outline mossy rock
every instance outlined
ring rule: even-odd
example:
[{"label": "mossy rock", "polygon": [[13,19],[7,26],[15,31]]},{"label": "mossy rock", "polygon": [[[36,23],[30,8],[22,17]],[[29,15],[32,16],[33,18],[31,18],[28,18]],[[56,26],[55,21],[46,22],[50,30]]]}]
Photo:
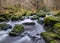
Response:
[{"label": "mossy rock", "polygon": [[60,36],[60,23],[56,23],[53,27],[56,33],[58,33]]},{"label": "mossy rock", "polygon": [[24,27],[21,25],[15,25],[13,29],[9,34],[11,36],[17,36],[21,34],[24,30]]},{"label": "mossy rock", "polygon": [[56,39],[57,37],[57,39],[60,38],[58,34],[51,32],[44,32],[40,34],[42,35],[42,37],[48,42],[49,42]]},{"label": "mossy rock", "polygon": [[48,25],[52,26],[57,23],[60,22],[59,17],[48,16],[50,17],[45,17],[44,20],[45,25],[50,26]]},{"label": "mossy rock", "polygon": [[0,24],[0,29],[3,30],[11,29],[13,27],[11,25],[4,23],[2,24]]},{"label": "mossy rock", "polygon": [[39,21],[39,17],[38,16],[34,16],[30,19],[33,20],[38,19]]},{"label": "mossy rock", "polygon": [[48,28],[46,29],[48,33],[49,32],[53,31],[53,28]]},{"label": "mossy rock", "polygon": [[58,29],[60,29],[60,23],[56,23],[53,27],[53,28]]},{"label": "mossy rock", "polygon": [[41,34],[45,41],[50,42],[48,41],[54,40],[50,35],[49,37],[49,33],[45,32],[41,33]]},{"label": "mossy rock", "polygon": [[60,16],[60,11],[55,15],[56,16]]},{"label": "mossy rock", "polygon": [[60,43],[60,42],[56,40],[53,40],[48,43]]}]

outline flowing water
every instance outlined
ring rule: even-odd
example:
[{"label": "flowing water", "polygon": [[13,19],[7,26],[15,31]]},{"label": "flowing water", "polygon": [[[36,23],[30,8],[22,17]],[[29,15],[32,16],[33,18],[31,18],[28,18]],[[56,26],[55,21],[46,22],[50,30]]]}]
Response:
[{"label": "flowing water", "polygon": [[[15,24],[21,24],[21,25],[26,22],[35,22],[37,24],[32,26],[27,26],[23,25],[25,29],[26,30],[22,33],[23,35],[25,31],[26,32],[32,36],[35,36],[42,39],[35,42],[36,43],[45,43],[45,42],[41,36],[39,35],[40,36],[36,35],[38,33],[45,32],[45,31],[42,25],[41,25],[36,22],[38,20],[34,20],[26,19],[22,21],[18,20],[20,21],[13,21],[15,22],[10,21],[5,23],[12,25],[14,27]],[[9,36],[9,32],[13,29],[9,29],[5,31],[0,31],[0,43],[33,43],[34,39],[33,41],[28,35],[24,35],[24,37],[19,36],[15,37],[13,37]]]}]

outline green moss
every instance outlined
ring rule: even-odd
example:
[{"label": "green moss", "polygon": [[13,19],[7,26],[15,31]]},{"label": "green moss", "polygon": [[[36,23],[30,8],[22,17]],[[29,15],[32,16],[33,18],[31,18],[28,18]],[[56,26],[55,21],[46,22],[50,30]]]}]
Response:
[{"label": "green moss", "polygon": [[9,35],[14,36],[16,36],[20,34],[24,31],[24,27],[20,25],[15,25],[13,29],[9,34]]},{"label": "green moss", "polygon": [[48,16],[50,17],[45,17],[44,19],[44,23],[47,25],[53,26],[55,24],[59,22],[60,22],[59,17],[55,18],[57,17]]},{"label": "green moss", "polygon": [[49,32],[53,31],[53,28],[47,28],[47,32]]},{"label": "green moss", "polygon": [[60,23],[56,23],[53,27],[56,33],[58,33],[60,36]]},{"label": "green moss", "polygon": [[59,38],[59,35],[55,33],[51,32],[44,32],[40,34],[42,35],[42,37],[48,42],[55,40],[57,39],[55,38]]},{"label": "green moss", "polygon": [[38,16],[34,16],[30,19],[32,20],[39,19],[39,17]]},{"label": "green moss", "polygon": [[44,33],[41,33],[42,37],[47,41],[50,41],[54,39],[48,35],[50,34],[46,32],[42,32]]},{"label": "green moss", "polygon": [[60,23],[56,23],[54,26],[55,29],[60,29]]},{"label": "green moss", "polygon": [[13,27],[11,25],[4,23],[2,24],[0,24],[0,29],[3,30],[11,29]]},{"label": "green moss", "polygon": [[32,12],[31,11],[27,11],[26,14],[26,16],[30,16]]},{"label": "green moss", "polygon": [[48,43],[59,43],[59,41],[55,40],[51,41]]},{"label": "green moss", "polygon": [[13,21],[18,20],[23,16],[21,14],[17,14],[13,13],[15,14],[11,15],[10,19]]},{"label": "green moss", "polygon": [[3,17],[4,15],[4,19],[5,18],[8,20],[10,20],[11,14],[9,13],[4,13]]},{"label": "green moss", "polygon": [[31,18],[40,18],[38,16],[34,16]]},{"label": "green moss", "polygon": [[11,16],[11,19],[12,21],[17,20],[20,18],[16,16]]},{"label": "green moss", "polygon": [[56,16],[60,16],[60,11],[55,15]]}]

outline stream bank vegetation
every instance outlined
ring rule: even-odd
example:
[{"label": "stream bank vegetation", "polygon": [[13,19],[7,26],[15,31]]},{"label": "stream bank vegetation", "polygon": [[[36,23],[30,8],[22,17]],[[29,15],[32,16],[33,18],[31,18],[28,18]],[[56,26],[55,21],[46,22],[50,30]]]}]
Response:
[{"label": "stream bank vegetation", "polygon": [[[59,11],[55,14],[51,16],[46,17],[46,15],[52,15],[48,12],[51,10],[47,11],[45,10],[48,10],[44,8],[46,7],[42,8],[42,10],[39,10],[37,8],[38,11],[33,10],[35,11],[29,10],[28,10],[21,8],[22,7],[18,4],[19,5],[13,5],[15,6],[9,5],[2,6],[3,8],[2,9],[4,10],[1,10],[0,17],[0,22],[5,22],[11,20],[11,21],[24,20],[26,16],[27,17],[29,18],[29,16],[33,16],[29,19],[34,20],[38,19],[37,23],[38,22],[40,24],[44,23],[42,24],[44,24],[44,29],[45,27],[46,32],[42,32],[41,35],[46,42],[47,43],[60,43],[60,11]],[[9,36],[19,36],[23,31],[24,33],[24,27],[21,25],[16,24],[12,30],[9,34]],[[13,27],[11,25],[7,24],[0,24],[0,29],[2,30],[11,29]],[[27,21],[27,23],[23,23],[23,25],[35,25],[35,23],[33,22],[28,23]],[[44,20],[40,20],[39,18],[44,18]],[[23,17],[24,17],[24,18],[23,19]]]},{"label": "stream bank vegetation", "polygon": [[44,25],[46,32],[42,32],[41,35],[47,43],[60,43],[60,12],[59,12],[54,16],[56,17],[51,16],[49,17],[45,17],[44,21]]}]

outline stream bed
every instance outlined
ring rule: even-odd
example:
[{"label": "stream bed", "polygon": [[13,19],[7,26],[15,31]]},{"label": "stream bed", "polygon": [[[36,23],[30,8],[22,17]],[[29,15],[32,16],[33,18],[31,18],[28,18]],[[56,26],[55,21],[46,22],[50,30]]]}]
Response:
[{"label": "stream bed", "polygon": [[[45,43],[45,42],[41,36],[36,34],[40,34],[41,32],[45,32],[43,25],[37,23],[37,20],[25,19],[22,21],[18,20],[20,21],[12,21],[14,22],[10,21],[5,23],[12,25],[13,28],[15,25],[15,24],[19,24],[24,26],[25,30],[21,35],[25,35],[23,37],[19,36],[13,37],[9,36],[9,32],[13,29],[9,29],[5,31],[0,31],[0,43]],[[22,24],[26,22],[35,22],[35,25],[31,26],[28,26]],[[35,39],[35,40],[28,36],[28,35],[37,37],[37,39]],[[28,34],[25,34],[26,33]]]}]

